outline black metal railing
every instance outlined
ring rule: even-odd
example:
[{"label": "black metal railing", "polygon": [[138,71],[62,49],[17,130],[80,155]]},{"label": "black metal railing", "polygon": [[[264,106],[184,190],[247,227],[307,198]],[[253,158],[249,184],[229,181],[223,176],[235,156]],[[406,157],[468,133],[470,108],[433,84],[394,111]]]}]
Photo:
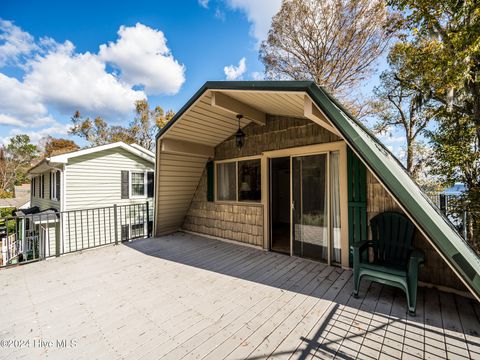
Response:
[{"label": "black metal railing", "polygon": [[8,217],[0,219],[0,229],[1,253],[0,266],[4,266],[38,260],[93,248],[151,236],[153,227],[153,208],[147,203],[124,205],[58,212],[53,210]]},{"label": "black metal railing", "polygon": [[467,242],[480,254],[480,212],[476,211],[472,211],[471,207],[468,207],[463,197],[458,195],[448,194],[434,194],[429,196],[440,210],[449,220]]}]

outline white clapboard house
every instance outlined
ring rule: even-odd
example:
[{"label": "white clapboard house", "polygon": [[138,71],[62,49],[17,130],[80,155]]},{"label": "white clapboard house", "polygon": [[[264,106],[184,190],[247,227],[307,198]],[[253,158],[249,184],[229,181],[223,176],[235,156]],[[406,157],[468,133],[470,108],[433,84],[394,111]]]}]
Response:
[{"label": "white clapboard house", "polygon": [[[46,158],[30,169],[28,173],[31,180],[31,208],[18,212],[18,240],[24,243],[24,252],[32,248],[26,243],[35,241],[41,257],[47,257],[110,243],[116,240],[125,240],[146,235],[150,231],[153,221],[154,169],[155,157],[154,153],[138,145],[117,142],[109,144],[88,148]],[[149,217],[144,216],[147,210]]]}]

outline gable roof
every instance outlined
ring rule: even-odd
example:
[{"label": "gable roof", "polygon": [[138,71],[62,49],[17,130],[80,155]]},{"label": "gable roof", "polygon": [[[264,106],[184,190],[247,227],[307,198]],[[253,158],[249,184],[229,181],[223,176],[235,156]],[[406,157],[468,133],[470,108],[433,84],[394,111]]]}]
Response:
[{"label": "gable roof", "polygon": [[302,92],[306,93],[331,122],[347,143],[391,194],[402,208],[443,258],[447,262],[478,300],[480,300],[480,259],[477,255],[451,224],[411,178],[397,159],[366,127],[358,121],[335,99],[323,88],[310,81],[223,81],[221,82],[206,82],[195,94],[177,113],[173,118],[157,135],[157,140],[165,136],[199,99],[208,91],[232,91],[239,90],[253,92],[257,91],[278,92]]},{"label": "gable roof", "polygon": [[137,156],[154,164],[155,162],[155,154],[152,152],[136,144],[127,144],[123,142],[117,142],[109,144],[97,146],[56,155],[46,158],[41,161],[28,170],[28,173],[33,173],[44,172],[50,168],[54,168],[55,164],[68,164],[69,159],[75,158],[77,157],[117,148],[123,149]]},{"label": "gable roof", "polygon": [[17,208],[17,209],[22,207],[26,204],[30,202],[30,194],[28,194],[20,197],[10,198],[4,198],[0,199],[0,208]]},{"label": "gable roof", "polygon": [[127,144],[122,141],[88,148],[66,153],[58,155],[51,156],[49,159],[50,162],[55,163],[68,163],[69,159],[98,152],[111,149],[117,148],[121,148],[146,160],[154,163],[155,159],[155,154],[152,152],[136,144]]}]

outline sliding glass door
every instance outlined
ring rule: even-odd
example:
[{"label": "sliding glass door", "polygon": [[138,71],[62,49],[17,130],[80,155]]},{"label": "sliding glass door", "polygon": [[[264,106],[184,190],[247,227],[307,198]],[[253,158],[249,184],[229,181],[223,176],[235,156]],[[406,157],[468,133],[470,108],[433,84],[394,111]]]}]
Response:
[{"label": "sliding glass door", "polygon": [[339,151],[332,151],[318,154],[286,157],[271,159],[269,168],[270,178],[270,250],[278,251],[322,261],[332,264],[341,264],[341,228],[339,156]]},{"label": "sliding glass door", "polygon": [[340,227],[340,206],[339,201],[340,197],[338,152],[331,152],[322,154],[292,157],[292,231],[293,253],[295,255],[332,263],[341,263]]},{"label": "sliding glass door", "polygon": [[292,189],[293,201],[292,205],[293,211],[293,232],[292,236],[293,244],[293,251],[294,255],[325,261],[328,261],[328,248],[329,230],[328,208],[329,204],[328,195],[328,180],[327,176],[328,162],[328,154],[319,154],[317,155],[301,156],[292,158]]}]

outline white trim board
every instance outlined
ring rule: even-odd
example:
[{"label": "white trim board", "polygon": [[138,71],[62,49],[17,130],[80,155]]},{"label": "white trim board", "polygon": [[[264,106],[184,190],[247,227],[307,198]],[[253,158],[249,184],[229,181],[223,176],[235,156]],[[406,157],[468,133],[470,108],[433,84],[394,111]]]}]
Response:
[{"label": "white trim board", "polygon": [[142,158],[152,163],[156,162],[155,161],[155,154],[147,149],[142,148],[136,144],[130,145],[123,142],[117,142],[113,143],[89,148],[59,155],[48,158],[48,162],[53,163],[68,163],[69,159],[98,152],[110,149],[121,148]]}]

